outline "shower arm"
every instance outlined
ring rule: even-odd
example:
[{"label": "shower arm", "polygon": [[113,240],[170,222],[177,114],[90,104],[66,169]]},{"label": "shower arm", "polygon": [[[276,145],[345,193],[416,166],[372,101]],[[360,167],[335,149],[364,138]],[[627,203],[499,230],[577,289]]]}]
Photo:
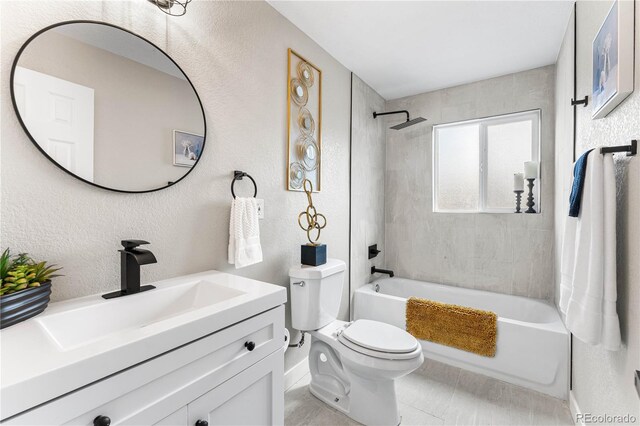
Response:
[{"label": "shower arm", "polygon": [[385,112],[381,113],[373,112],[373,117],[374,119],[378,117],[378,116],[389,115],[399,114],[403,113],[406,114],[406,120],[407,122],[411,120],[410,119],[409,111],[405,110],[397,110],[399,111],[395,111]]}]

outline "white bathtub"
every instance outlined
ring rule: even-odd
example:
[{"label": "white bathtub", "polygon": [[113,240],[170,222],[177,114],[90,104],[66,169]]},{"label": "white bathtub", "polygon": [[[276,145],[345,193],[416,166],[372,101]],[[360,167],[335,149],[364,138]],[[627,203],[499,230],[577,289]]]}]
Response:
[{"label": "white bathtub", "polygon": [[550,303],[540,300],[399,278],[387,278],[378,280],[357,290],[354,297],[354,319],[370,319],[384,322],[406,329],[405,315],[406,301],[411,296],[496,312],[498,316],[498,327],[496,356],[492,358],[486,357],[420,339],[426,357],[554,396],[566,400],[568,396],[570,337],[555,307]]}]

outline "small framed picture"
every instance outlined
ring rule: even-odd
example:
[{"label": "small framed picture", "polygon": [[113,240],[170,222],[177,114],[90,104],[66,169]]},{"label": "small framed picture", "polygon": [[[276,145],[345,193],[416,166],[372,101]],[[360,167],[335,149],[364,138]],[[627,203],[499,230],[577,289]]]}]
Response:
[{"label": "small framed picture", "polygon": [[200,157],[203,148],[204,140],[203,136],[179,130],[173,130],[173,165],[181,167],[193,167]]},{"label": "small framed picture", "polygon": [[592,92],[593,106],[592,118],[597,119],[605,117],[623,101],[633,91],[634,85],[634,1],[619,0],[614,2],[592,43],[593,60],[592,70],[593,76]]}]

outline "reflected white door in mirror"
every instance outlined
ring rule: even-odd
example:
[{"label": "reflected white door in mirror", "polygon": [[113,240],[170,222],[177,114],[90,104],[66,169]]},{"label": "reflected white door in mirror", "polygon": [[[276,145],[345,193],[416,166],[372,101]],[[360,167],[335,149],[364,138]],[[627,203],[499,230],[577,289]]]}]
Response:
[{"label": "reflected white door in mirror", "polygon": [[93,167],[94,157],[94,89],[19,66],[15,70],[14,80],[17,108],[23,112],[22,119],[35,139],[42,142],[41,146],[50,157],[68,171],[92,183],[94,179]]}]

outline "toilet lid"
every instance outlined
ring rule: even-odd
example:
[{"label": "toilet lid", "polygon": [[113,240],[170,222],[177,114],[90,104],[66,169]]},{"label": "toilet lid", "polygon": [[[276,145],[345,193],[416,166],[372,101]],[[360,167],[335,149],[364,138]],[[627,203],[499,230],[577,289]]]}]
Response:
[{"label": "toilet lid", "polygon": [[349,326],[345,328],[340,337],[345,339],[362,347],[373,351],[396,354],[404,354],[412,352],[416,350],[418,346],[418,341],[411,335],[405,331],[397,327],[384,323],[376,321],[360,319],[355,321]]}]

